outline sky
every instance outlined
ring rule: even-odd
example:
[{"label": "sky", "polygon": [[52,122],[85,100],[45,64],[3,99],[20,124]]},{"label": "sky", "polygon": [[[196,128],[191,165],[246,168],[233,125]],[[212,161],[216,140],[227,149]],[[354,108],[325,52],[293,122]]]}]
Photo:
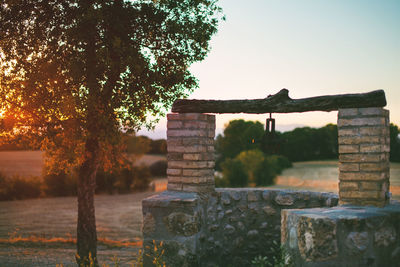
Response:
[{"label": "sky", "polygon": [[[400,0],[220,0],[219,3],[226,17],[226,21],[221,22],[218,32],[211,40],[211,50],[206,59],[191,66],[190,70],[199,79],[199,88],[190,95],[189,99],[250,99],[263,98],[276,93],[283,88],[288,88],[290,98],[305,98],[313,96],[368,92],[379,89],[384,89],[388,103],[386,108],[390,110],[390,121],[400,126]],[[308,112],[304,113],[274,114],[277,130],[284,131],[301,126],[321,127],[329,123],[337,123],[337,112]],[[264,122],[268,115],[228,114],[217,116],[217,134],[223,131],[224,125],[234,119],[258,120]],[[162,118],[154,131],[141,131],[137,133],[154,138],[166,138],[166,119]]]}]

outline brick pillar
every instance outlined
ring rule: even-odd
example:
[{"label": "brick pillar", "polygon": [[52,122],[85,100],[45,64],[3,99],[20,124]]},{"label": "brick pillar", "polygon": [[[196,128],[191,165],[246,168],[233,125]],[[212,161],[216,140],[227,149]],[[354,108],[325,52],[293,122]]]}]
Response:
[{"label": "brick pillar", "polygon": [[389,111],[382,108],[354,108],[350,109],[339,109],[338,117],[339,167],[339,204],[345,204],[383,206],[389,201],[389,172],[390,168],[389,163],[390,142],[389,123]]},{"label": "brick pillar", "polygon": [[168,167],[167,171],[168,179],[168,190],[192,192],[206,192],[213,191],[215,187],[214,182],[214,147],[215,125],[215,115],[202,114],[198,113],[176,113],[167,115],[167,133]]}]

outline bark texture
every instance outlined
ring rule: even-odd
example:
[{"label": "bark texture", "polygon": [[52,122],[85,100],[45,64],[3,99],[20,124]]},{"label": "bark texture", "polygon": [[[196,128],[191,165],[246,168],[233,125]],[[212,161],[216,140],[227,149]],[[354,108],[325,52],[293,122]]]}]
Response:
[{"label": "bark texture", "polygon": [[96,176],[99,163],[98,154],[99,156],[99,144],[97,139],[93,138],[87,140],[85,147],[85,152],[83,164],[80,167],[78,181],[78,213],[77,236],[77,249],[78,255],[77,262],[79,266],[91,266],[89,258],[93,259],[94,266],[98,266],[97,257],[97,238],[95,214],[94,197],[96,182]]},{"label": "bark texture", "polygon": [[292,99],[288,96],[289,90],[283,89],[276,94],[263,99],[243,100],[197,100],[181,99],[175,101],[172,108],[172,112],[183,113],[252,113],[256,114],[267,113],[288,113],[295,112],[318,111],[332,111],[341,108],[353,108],[376,107],[382,107],[386,105],[386,100],[384,90],[378,90],[366,93],[356,94],[331,95],[297,99]]}]

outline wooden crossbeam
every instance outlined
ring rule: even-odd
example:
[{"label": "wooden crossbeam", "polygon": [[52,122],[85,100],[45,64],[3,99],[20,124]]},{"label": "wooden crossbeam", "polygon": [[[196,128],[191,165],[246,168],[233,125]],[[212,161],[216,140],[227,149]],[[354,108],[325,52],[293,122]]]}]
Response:
[{"label": "wooden crossbeam", "polygon": [[343,108],[383,107],[387,104],[384,91],[380,90],[372,91],[367,93],[353,94],[330,95],[306,98],[298,99],[291,99],[288,94],[290,92],[286,89],[282,89],[276,94],[263,99],[241,100],[207,100],[185,99],[180,99],[175,101],[172,108],[172,112],[181,113],[250,113],[254,114],[269,113],[287,113],[313,111],[331,111]]}]

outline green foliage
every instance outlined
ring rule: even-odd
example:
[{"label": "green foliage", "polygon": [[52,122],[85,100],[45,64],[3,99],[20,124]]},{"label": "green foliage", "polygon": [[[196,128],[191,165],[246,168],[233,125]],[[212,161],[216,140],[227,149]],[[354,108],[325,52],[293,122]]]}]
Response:
[{"label": "green foliage", "polygon": [[167,174],[167,161],[165,160],[159,160],[150,165],[149,168],[150,172],[152,176],[166,176]]},{"label": "green foliage", "polygon": [[264,161],[264,155],[261,151],[256,149],[257,150],[251,150],[243,151],[238,155],[234,158],[241,162],[243,166],[247,173],[248,181],[248,182],[252,184],[256,182],[255,172],[260,168]]},{"label": "green foliage", "polygon": [[222,169],[223,179],[226,181],[224,182],[229,181],[229,186],[234,187],[245,187],[248,183],[248,173],[245,168],[245,167],[241,161],[237,159],[233,159],[227,158],[222,164]]},{"label": "green foliage", "polygon": [[167,154],[167,143],[165,139],[159,139],[155,140],[151,140],[150,149],[148,153],[151,154],[163,154],[163,155]]},{"label": "green foliage", "polygon": [[223,135],[218,135],[216,141],[216,149],[218,156],[216,163],[216,168],[220,170],[220,164],[227,158],[233,158],[237,156],[241,151],[251,150],[259,148],[259,142],[264,135],[264,131],[263,126],[260,122],[256,122],[240,120],[234,120],[229,122],[224,131]]},{"label": "green foliage", "polygon": [[271,252],[273,256],[272,257],[262,256],[260,255],[254,258],[251,263],[253,267],[290,267],[294,266],[292,260],[290,256],[287,252],[284,246],[279,246],[279,244],[275,241],[273,241],[273,245],[271,246],[270,251]]},{"label": "green foliage", "polygon": [[396,162],[400,162],[400,132],[398,126],[391,124],[390,127],[390,161]]}]

